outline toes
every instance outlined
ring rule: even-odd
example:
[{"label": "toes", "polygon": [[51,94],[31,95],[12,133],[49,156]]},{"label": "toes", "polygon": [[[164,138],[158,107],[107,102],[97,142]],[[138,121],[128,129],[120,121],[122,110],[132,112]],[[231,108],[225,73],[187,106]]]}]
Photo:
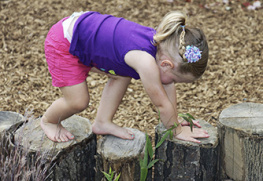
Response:
[{"label": "toes", "polygon": [[127,131],[129,135],[128,139],[132,139],[131,140],[135,138],[135,137],[134,133],[129,130]]},{"label": "toes", "polygon": [[59,142],[60,144],[61,140],[59,135],[57,135],[55,136],[53,141],[58,142]]},{"label": "toes", "polygon": [[66,135],[67,139],[71,140],[74,139],[74,135],[73,135],[69,132],[67,132]]},{"label": "toes", "polygon": [[67,142],[68,140],[69,139],[65,136],[67,135],[61,135],[61,141],[63,142]]},{"label": "toes", "polygon": [[59,135],[58,134],[56,138],[57,142],[66,142],[75,138],[74,137],[70,132],[63,130],[65,131],[62,131]]},{"label": "toes", "polygon": [[55,142],[59,142],[57,137],[52,137],[54,138],[48,137],[51,141]]},{"label": "toes", "polygon": [[55,138],[57,139],[55,141],[59,143],[63,141],[59,138]]}]

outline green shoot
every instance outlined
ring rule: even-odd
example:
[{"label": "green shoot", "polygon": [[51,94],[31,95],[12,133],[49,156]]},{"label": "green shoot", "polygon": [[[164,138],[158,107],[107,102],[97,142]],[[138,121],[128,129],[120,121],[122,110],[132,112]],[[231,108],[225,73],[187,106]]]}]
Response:
[{"label": "green shoot", "polygon": [[194,123],[193,125],[193,120],[195,120],[195,119],[192,115],[188,113],[184,114],[183,113],[179,113],[178,116],[182,117],[185,121],[189,122],[190,124],[191,131],[193,131],[193,127]]},{"label": "green shoot", "polygon": [[117,181],[119,180],[121,174],[117,175],[117,178],[115,175],[116,178],[113,180],[114,176],[114,172],[112,170],[110,166],[109,171],[109,173],[107,173],[103,171],[102,172],[108,181]]}]

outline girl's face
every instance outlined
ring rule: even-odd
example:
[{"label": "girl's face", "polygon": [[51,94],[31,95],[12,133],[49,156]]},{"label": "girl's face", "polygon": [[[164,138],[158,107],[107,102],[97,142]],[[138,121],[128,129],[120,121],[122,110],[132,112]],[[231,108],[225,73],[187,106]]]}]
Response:
[{"label": "girl's face", "polygon": [[190,73],[186,73],[182,74],[179,69],[181,60],[182,59],[180,55],[179,54],[175,54],[174,56],[176,60],[174,61],[168,56],[162,53],[158,53],[157,57],[156,55],[157,61],[157,62],[160,72],[160,76],[162,84],[181,83],[190,83],[197,79]]},{"label": "girl's face", "polygon": [[176,71],[177,70],[173,71],[172,70],[170,71],[163,71],[161,67],[160,70],[160,75],[162,84],[180,83],[190,83],[196,80],[196,78],[190,73],[185,73],[183,74],[178,71],[180,70]]}]

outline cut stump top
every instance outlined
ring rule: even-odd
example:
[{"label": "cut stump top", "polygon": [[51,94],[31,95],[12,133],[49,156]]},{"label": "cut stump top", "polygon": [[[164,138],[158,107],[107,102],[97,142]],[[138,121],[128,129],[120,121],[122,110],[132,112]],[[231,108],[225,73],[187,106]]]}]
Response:
[{"label": "cut stump top", "polygon": [[0,132],[4,131],[2,130],[6,130],[8,129],[13,125],[23,120],[23,116],[20,114],[15,112],[7,111],[0,111]]},{"label": "cut stump top", "polygon": [[240,104],[234,105],[228,108],[224,109],[221,113],[219,117],[219,121],[221,124],[234,129],[241,130],[246,133],[250,134],[254,134],[258,135],[263,136],[263,104],[257,103],[242,103]]},{"label": "cut stump top", "polygon": [[143,151],[145,144],[146,140],[145,133],[142,132],[138,130],[130,128],[125,128],[130,130],[134,133],[135,137],[134,140],[126,140],[113,136],[109,135],[105,136],[99,140],[97,146],[98,146],[97,151],[100,155],[103,155],[103,157],[112,160],[118,160],[122,159],[138,157]]},{"label": "cut stump top", "polygon": [[47,138],[42,129],[40,125],[40,119],[35,119],[37,120],[30,121],[18,129],[15,133],[15,143],[21,145],[25,148],[29,149],[33,151],[47,150],[54,149],[59,150],[63,149],[80,142],[87,138],[91,136],[92,133],[91,124],[89,120],[85,118],[75,115],[73,115],[67,119],[62,122],[62,125],[69,131],[74,135],[75,139],[67,142],[63,142],[55,144],[54,142]]}]

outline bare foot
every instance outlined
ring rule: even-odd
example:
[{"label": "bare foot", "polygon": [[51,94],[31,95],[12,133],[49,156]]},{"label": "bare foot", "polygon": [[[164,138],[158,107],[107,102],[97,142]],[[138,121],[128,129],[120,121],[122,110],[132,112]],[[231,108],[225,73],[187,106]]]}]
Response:
[{"label": "bare foot", "polygon": [[66,142],[70,140],[74,139],[74,136],[68,131],[59,123],[60,124],[55,124],[46,122],[41,119],[41,124],[40,124],[47,137],[51,140],[55,142]]},{"label": "bare foot", "polygon": [[92,129],[93,133],[101,135],[113,135],[120,138],[124,139],[133,140],[134,138],[134,133],[133,133],[129,130],[121,127],[111,122],[101,122],[95,121],[92,126]]}]

